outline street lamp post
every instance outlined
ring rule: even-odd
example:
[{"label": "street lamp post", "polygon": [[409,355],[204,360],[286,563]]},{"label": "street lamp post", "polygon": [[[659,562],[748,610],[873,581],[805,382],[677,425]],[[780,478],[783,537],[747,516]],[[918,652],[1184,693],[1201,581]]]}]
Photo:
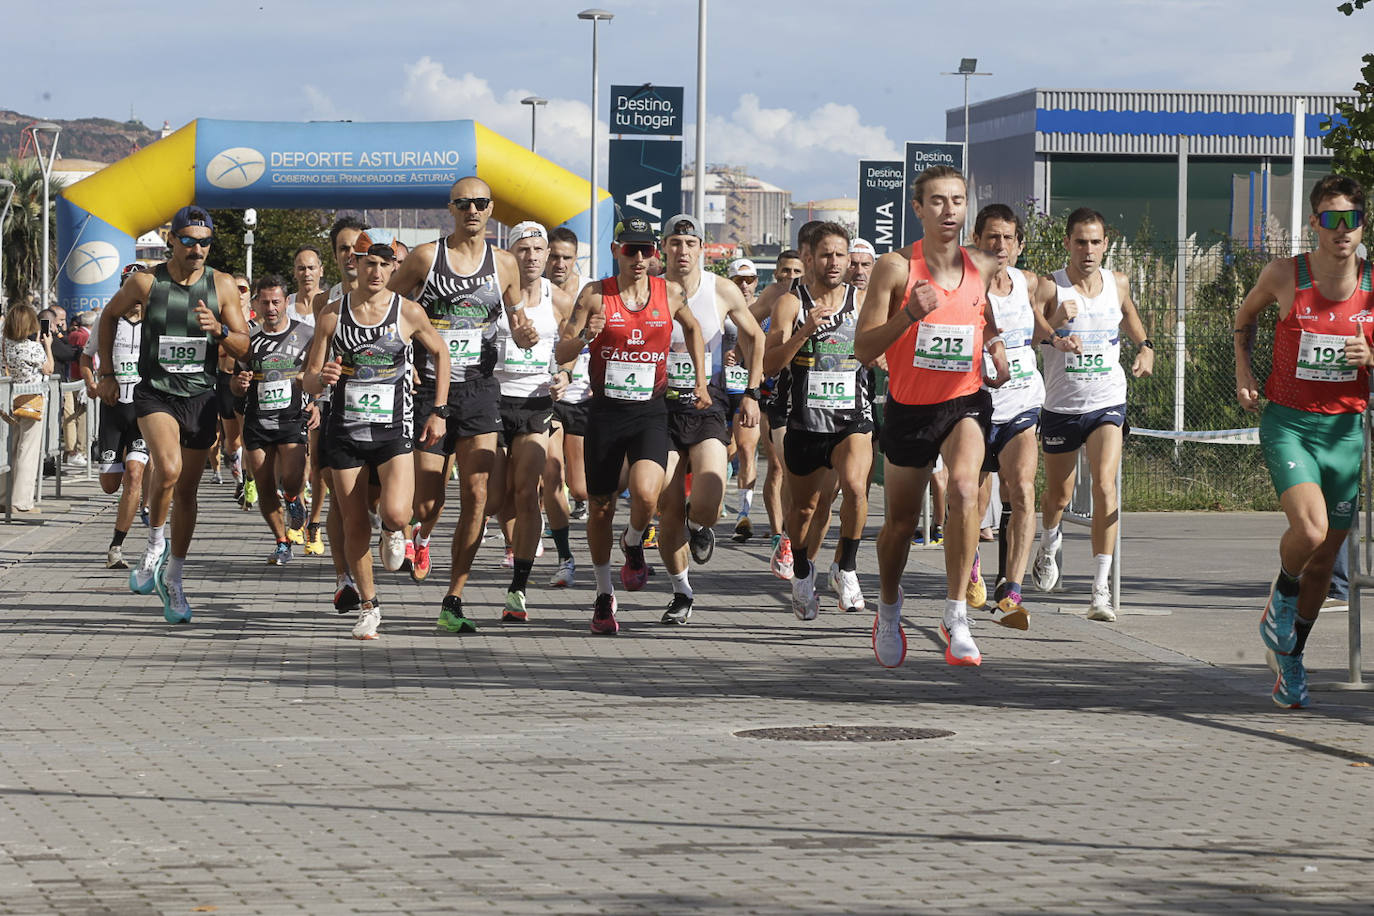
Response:
[{"label": "street lamp post", "polygon": [[7,220],[15,188],[13,182],[7,179],[0,179],[0,197],[3,197],[3,203],[0,207],[0,310],[7,302],[4,283],[4,244],[3,237],[5,224]]},{"label": "street lamp post", "polygon": [[[51,279],[49,274],[50,266],[49,248],[50,244],[50,176],[55,159],[57,144],[61,129],[61,125],[48,121],[33,124],[30,130],[34,140],[36,154],[43,176],[42,220],[41,285],[40,301],[42,309],[47,309],[50,304]],[[40,133],[45,131],[52,132],[52,143],[47,159],[44,159],[40,141]]]},{"label": "street lamp post", "polygon": [[945,72],[940,75],[951,75],[962,76],[964,81],[964,100],[963,107],[964,117],[963,140],[963,171],[966,176],[971,176],[971,171],[969,157],[969,78],[973,76],[992,76],[991,72],[977,72],[977,58],[963,58],[960,62],[959,69],[955,72]]},{"label": "street lamp post", "polygon": [[705,190],[705,146],[706,116],[705,93],[707,0],[699,0],[698,19],[697,101],[695,148],[694,195],[694,216],[705,226],[704,202]]},{"label": "street lamp post", "polygon": [[597,185],[598,157],[597,131],[599,84],[598,27],[599,21],[609,21],[615,17],[611,12],[601,9],[587,9],[576,14],[579,19],[591,21],[593,25],[592,46],[592,71],[591,144],[589,230],[589,275],[593,280],[598,279],[597,267],[598,255]]},{"label": "street lamp post", "polygon": [[531,133],[530,148],[531,152],[535,152],[536,148],[536,114],[539,107],[547,104],[547,99],[536,96],[530,96],[521,100],[522,104],[530,106],[531,116]]},{"label": "street lamp post", "polygon": [[245,232],[243,241],[245,246],[245,273],[251,286],[253,278],[253,248],[255,240],[254,230],[257,226],[258,216],[255,208],[247,208],[244,212],[244,218]]}]

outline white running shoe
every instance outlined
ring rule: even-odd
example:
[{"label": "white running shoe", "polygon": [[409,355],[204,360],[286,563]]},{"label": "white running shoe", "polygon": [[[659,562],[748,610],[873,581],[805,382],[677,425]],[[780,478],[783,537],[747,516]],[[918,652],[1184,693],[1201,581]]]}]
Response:
[{"label": "white running shoe", "polygon": [[1048,549],[1043,545],[1038,548],[1032,568],[1032,581],[1038,590],[1045,592],[1053,590],[1058,583],[1060,574],[1055,557],[1062,541],[1057,541]]},{"label": "white running shoe", "polygon": [[361,609],[358,619],[351,632],[352,638],[359,640],[370,640],[378,638],[378,630],[381,620],[380,606],[374,605],[370,606],[364,605]]},{"label": "white running shoe", "polygon": [[791,603],[794,614],[799,620],[808,621],[816,619],[819,608],[819,601],[815,591],[815,580],[816,568],[813,564],[810,574],[805,577],[794,577],[791,581]]},{"label": "white running shoe", "polygon": [[168,605],[164,612],[164,616],[167,621],[173,623],[185,623],[191,620],[193,613],[185,593],[184,584],[179,580],[173,580],[166,576],[166,590],[168,598]]},{"label": "white running shoe", "polygon": [[384,531],[380,534],[379,549],[383,566],[387,571],[396,571],[400,569],[405,559],[405,548],[407,541],[403,531]]},{"label": "white running shoe", "polygon": [[876,658],[882,667],[895,668],[903,663],[907,649],[907,642],[901,623],[901,609],[904,599],[904,591],[899,587],[896,613],[889,617],[885,617],[880,605],[879,611],[875,618],[872,634],[872,646]]},{"label": "white running shoe", "polygon": [[128,564],[123,555],[122,547],[118,545],[111,545],[107,551],[106,569],[129,569]]},{"label": "white running shoe", "polygon": [[838,563],[831,563],[829,578],[830,587],[837,598],[837,608],[844,613],[859,612],[865,610],[865,600],[858,581],[856,571],[849,571],[841,570]]},{"label": "white running shoe", "polygon": [[574,583],[575,571],[575,562],[573,558],[569,558],[561,562],[557,571],[550,581],[550,587],[559,588],[563,588],[572,587]]},{"label": "white running shoe", "polygon": [[947,613],[940,626],[940,633],[946,644],[945,657],[948,664],[957,665],[977,666],[981,664],[981,655],[970,633],[967,611],[954,615]]},{"label": "white running shoe", "polygon": [[1117,616],[1111,604],[1111,595],[1109,586],[1105,586],[1100,589],[1093,590],[1091,602],[1087,616],[1089,620],[1108,622],[1116,622]]}]

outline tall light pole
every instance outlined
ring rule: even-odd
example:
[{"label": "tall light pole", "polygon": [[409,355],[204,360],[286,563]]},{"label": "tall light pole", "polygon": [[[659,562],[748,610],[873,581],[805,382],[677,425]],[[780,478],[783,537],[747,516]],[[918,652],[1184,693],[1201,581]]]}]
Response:
[{"label": "tall light pole", "polygon": [[[49,308],[51,280],[49,273],[50,219],[50,176],[55,159],[57,144],[61,129],[61,125],[45,120],[31,126],[30,131],[34,139],[35,151],[43,176],[42,222],[41,285],[40,301],[42,310]],[[52,145],[45,161],[40,141],[40,133],[45,131],[52,132]]]},{"label": "tall light pole", "polygon": [[964,81],[964,101],[963,105],[964,117],[963,142],[963,171],[965,175],[971,177],[971,173],[969,157],[969,78],[973,76],[992,76],[991,72],[977,72],[977,58],[963,58],[960,62],[959,69],[955,72],[945,72],[940,75],[951,75],[962,76]]},{"label": "tall light pole", "polygon": [[707,0],[698,0],[697,106],[695,148],[694,199],[694,214],[703,227],[705,223],[704,209],[706,108],[705,99],[706,45]]},{"label": "tall light pole", "polygon": [[536,148],[536,114],[539,107],[547,104],[547,99],[535,96],[530,96],[521,100],[522,104],[530,106],[531,116],[531,131],[530,148],[531,152],[535,152]]},{"label": "tall light pole", "polygon": [[601,9],[587,9],[576,14],[579,19],[591,21],[593,30],[592,41],[592,72],[591,143],[589,228],[589,276],[593,279],[599,279],[597,269],[599,241],[598,237],[597,192],[598,154],[597,133],[599,86],[598,27],[599,21],[609,21],[615,17],[611,12]]},{"label": "tall light pole", "polygon": [[257,211],[253,208],[247,208],[244,212],[244,224],[245,228],[244,241],[246,257],[245,266],[245,273],[251,286],[253,279],[253,248],[255,240],[254,230],[257,226],[258,218]]},{"label": "tall light pole", "polygon": [[7,302],[4,283],[4,227],[7,220],[15,188],[13,182],[7,179],[0,179],[0,198],[3,198],[3,203],[0,207],[0,307]]}]

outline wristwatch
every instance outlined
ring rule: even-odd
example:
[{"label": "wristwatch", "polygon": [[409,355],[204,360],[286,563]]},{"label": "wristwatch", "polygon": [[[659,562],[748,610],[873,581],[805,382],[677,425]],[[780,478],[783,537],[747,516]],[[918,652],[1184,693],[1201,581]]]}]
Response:
[{"label": "wristwatch", "polygon": [[226,340],[230,333],[225,323],[221,323],[221,327],[215,336],[217,340],[221,341]]},{"label": "wristwatch", "polygon": [[1154,342],[1149,338],[1144,338],[1138,345],[1139,348],[1148,348],[1152,350],[1155,349]]},{"label": "wristwatch", "polygon": [[444,404],[435,407],[431,412],[434,415],[446,420],[450,418],[453,413],[453,406],[448,404]]},{"label": "wristwatch", "polygon": [[751,398],[756,401],[758,401],[760,396],[757,388],[750,387],[745,389],[741,395]]}]

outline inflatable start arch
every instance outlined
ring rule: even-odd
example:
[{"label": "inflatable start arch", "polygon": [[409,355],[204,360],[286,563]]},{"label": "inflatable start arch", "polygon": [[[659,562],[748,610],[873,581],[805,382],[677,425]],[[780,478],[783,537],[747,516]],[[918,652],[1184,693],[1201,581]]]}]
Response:
[{"label": "inflatable start arch", "polygon": [[615,211],[609,193],[598,188],[595,214],[589,210],[590,186],[586,180],[500,136],[475,121],[367,123],[335,122],[289,123],[198,119],[172,134],[62,191],[57,204],[58,302],[71,313],[103,306],[118,288],[120,268],[135,258],[135,238],[168,222],[179,207],[193,203],[209,208],[441,208],[447,203],[450,185],[459,178],[476,174],[492,187],[496,218],[509,225],[529,218],[551,227],[566,226],[578,234],[584,255],[593,217],[602,243],[610,241]]}]

